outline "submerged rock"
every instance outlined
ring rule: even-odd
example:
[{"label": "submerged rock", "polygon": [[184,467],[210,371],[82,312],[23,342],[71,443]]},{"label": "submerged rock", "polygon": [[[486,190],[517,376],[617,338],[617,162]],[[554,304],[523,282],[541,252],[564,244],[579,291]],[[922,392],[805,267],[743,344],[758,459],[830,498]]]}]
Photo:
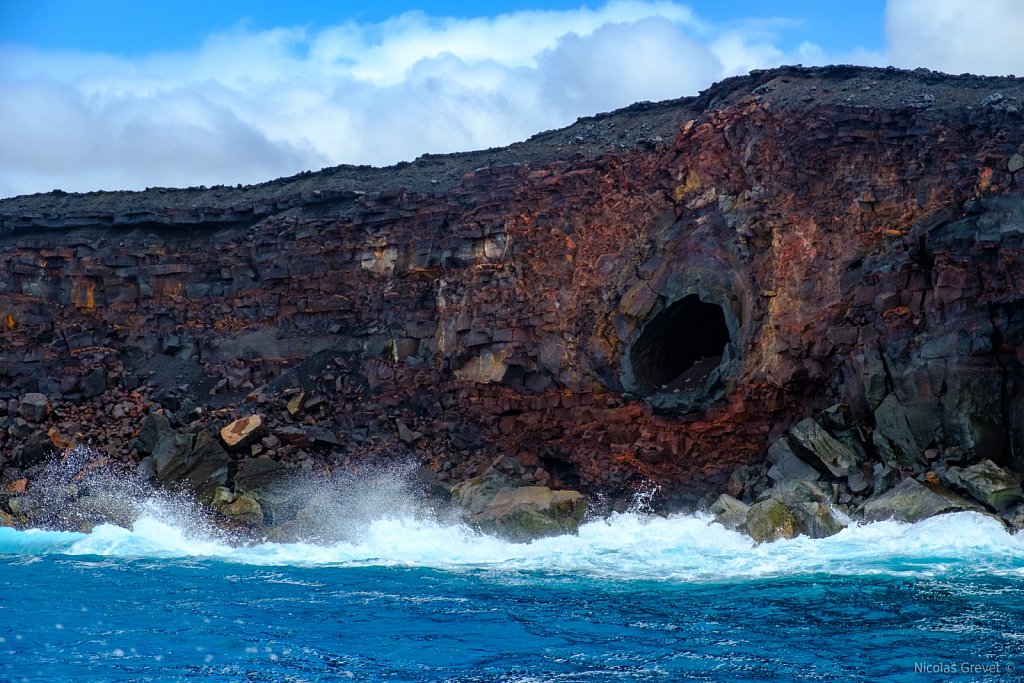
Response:
[{"label": "submerged rock", "polygon": [[969,467],[950,467],[946,472],[946,476],[950,483],[970,493],[973,497],[1000,512],[1024,499],[1024,492],[1019,481],[1009,472],[987,458]]},{"label": "submerged rock", "polygon": [[932,484],[924,484],[908,477],[891,490],[865,503],[863,507],[864,519],[868,521],[879,521],[890,519],[914,523],[939,514],[962,511],[983,511],[980,505],[971,502],[940,486]]}]

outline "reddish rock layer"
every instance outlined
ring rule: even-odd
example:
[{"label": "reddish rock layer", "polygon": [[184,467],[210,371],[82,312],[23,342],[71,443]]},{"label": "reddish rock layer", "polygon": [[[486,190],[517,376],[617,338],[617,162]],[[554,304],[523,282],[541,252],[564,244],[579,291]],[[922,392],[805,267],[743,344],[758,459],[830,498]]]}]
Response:
[{"label": "reddish rock layer", "polygon": [[[422,159],[393,169],[335,169],[249,188],[30,196],[0,201],[0,392],[13,399],[36,390],[58,403],[101,402],[113,387],[186,388],[192,402],[226,408],[218,413],[192,413],[193,427],[222,426],[248,410],[239,404],[246,393],[300,364],[289,380],[321,400],[306,412],[305,422],[334,429],[340,444],[326,449],[328,459],[371,451],[380,457],[412,452],[446,477],[460,479],[500,454],[560,484],[621,494],[645,479],[686,497],[719,485],[737,465],[762,461],[770,439],[814,410],[846,401],[879,450],[910,463],[927,448],[953,448],[1024,470],[1022,341],[1024,337],[1024,124],[1024,81],[852,68],[781,69],[722,82],[698,98],[622,109],[502,150]],[[9,409],[0,451],[13,460],[31,430]],[[96,423],[78,427],[86,435],[106,428]],[[130,457],[125,441],[105,445]]]}]

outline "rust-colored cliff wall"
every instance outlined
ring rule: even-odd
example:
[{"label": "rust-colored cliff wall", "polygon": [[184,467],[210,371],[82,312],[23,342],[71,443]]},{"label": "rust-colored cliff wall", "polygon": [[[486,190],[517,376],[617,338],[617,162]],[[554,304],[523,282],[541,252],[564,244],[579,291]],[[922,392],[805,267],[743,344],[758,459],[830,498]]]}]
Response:
[{"label": "rust-colored cliff wall", "polygon": [[[110,410],[119,401],[159,402],[196,431],[254,409],[243,397],[271,381],[259,400],[273,404],[285,383],[299,384],[308,404],[287,418],[330,429],[338,443],[318,445],[326,458],[414,453],[445,478],[456,480],[503,454],[535,478],[615,494],[648,479],[683,497],[717,487],[738,465],[763,460],[769,442],[797,420],[835,402],[847,402],[882,460],[906,464],[948,446],[1024,470],[1024,264],[1024,81],[849,68],[785,69],[725,81],[697,98],[637,107],[587,120],[503,150],[425,159],[393,169],[334,169],[255,187],[35,196],[0,201],[0,398],[11,399],[0,446],[12,466],[33,429],[65,441],[74,429],[125,458],[139,422],[138,409]],[[58,408],[40,424],[26,424],[15,401],[29,391],[43,392]],[[279,460],[293,460],[305,445],[283,443],[268,450]],[[73,424],[87,413],[95,424]]]}]

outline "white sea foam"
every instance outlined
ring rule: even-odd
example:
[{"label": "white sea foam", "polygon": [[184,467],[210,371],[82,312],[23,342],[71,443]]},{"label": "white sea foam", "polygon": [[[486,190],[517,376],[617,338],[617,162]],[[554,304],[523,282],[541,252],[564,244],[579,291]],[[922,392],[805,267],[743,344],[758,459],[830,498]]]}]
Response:
[{"label": "white sea foam", "polygon": [[[725,581],[812,574],[855,575],[874,574],[932,576],[952,572],[975,572],[1024,576],[1024,534],[1011,535],[993,517],[969,512],[934,517],[916,524],[885,522],[852,525],[830,538],[815,540],[802,537],[757,545],[745,535],[728,530],[702,515],[657,516],[640,511],[612,515],[583,524],[578,534],[545,538],[526,544],[512,543],[477,532],[424,506],[412,483],[412,470],[399,464],[384,469],[345,472],[327,480],[291,482],[308,508],[301,531],[316,541],[300,543],[242,543],[218,529],[189,497],[154,490],[140,480],[101,470],[81,469],[96,454],[72,451],[52,466],[44,492],[65,491],[70,480],[78,490],[100,495],[132,522],[97,525],[89,534],[0,528],[0,556],[39,557],[53,554],[86,557],[215,560],[269,566],[403,566],[461,570],[537,571],[607,578],[689,581]],[[53,520],[64,520],[64,497],[38,501],[43,508],[51,506]],[[644,510],[642,495],[634,508]]]},{"label": "white sea foam", "polygon": [[544,538],[528,544],[511,543],[475,532],[465,526],[412,517],[384,517],[370,521],[355,539],[330,544],[288,543],[231,544],[208,529],[192,529],[159,516],[159,510],[147,510],[130,529],[101,524],[88,534],[0,529],[0,554],[212,559],[254,565],[343,566],[412,566],[454,570],[475,569],[569,573],[604,578],[685,581],[726,581],[813,574],[854,575],[876,574],[934,576],[952,571],[1024,575],[1024,538],[1007,533],[997,521],[987,516],[967,512],[936,517],[916,524],[892,522],[856,524],[830,538],[815,540],[802,537],[757,545],[744,535],[727,530],[703,516],[679,515],[664,517],[633,513],[617,514],[582,525],[578,535]]}]

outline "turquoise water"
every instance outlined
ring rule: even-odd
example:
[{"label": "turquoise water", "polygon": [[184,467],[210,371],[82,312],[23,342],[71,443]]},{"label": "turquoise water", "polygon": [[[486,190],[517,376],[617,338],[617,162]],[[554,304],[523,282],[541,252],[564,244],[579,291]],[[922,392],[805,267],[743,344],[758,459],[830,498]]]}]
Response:
[{"label": "turquoise water", "polygon": [[992,518],[966,512],[911,525],[888,522],[852,527],[826,540],[793,539],[758,546],[702,517],[623,514],[587,523],[577,537],[548,538],[523,546],[481,536],[457,524],[407,516],[372,519],[350,540],[324,545],[266,543],[237,547],[155,505],[149,505],[130,531],[105,524],[86,534],[0,529],[0,679],[39,681],[318,681],[322,680],[591,681],[710,681],[1021,680],[1016,667],[1024,667],[1024,538],[1010,535]]}]

